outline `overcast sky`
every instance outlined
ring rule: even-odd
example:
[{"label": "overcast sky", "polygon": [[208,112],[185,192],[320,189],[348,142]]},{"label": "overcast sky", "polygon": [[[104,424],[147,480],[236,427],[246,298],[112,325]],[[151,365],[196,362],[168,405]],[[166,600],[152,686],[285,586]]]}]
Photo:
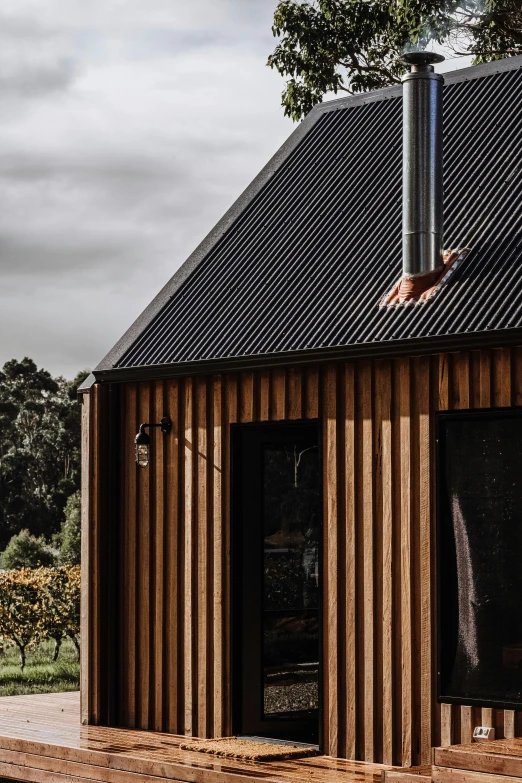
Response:
[{"label": "overcast sky", "polygon": [[235,199],[294,128],[280,108],[281,77],[264,66],[274,43],[270,29],[275,0],[0,0],[0,363],[27,355],[53,373],[73,377],[79,369],[95,366]]}]

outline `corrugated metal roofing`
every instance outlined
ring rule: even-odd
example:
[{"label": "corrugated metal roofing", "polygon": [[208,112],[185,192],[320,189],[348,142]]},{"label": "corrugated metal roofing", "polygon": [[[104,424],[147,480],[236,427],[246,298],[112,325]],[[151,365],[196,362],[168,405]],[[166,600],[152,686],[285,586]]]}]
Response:
[{"label": "corrugated metal roofing", "polygon": [[444,227],[445,247],[472,247],[471,254],[440,294],[428,303],[379,309],[379,300],[401,275],[402,108],[401,87],[382,91],[364,99],[349,99],[321,105],[310,114],[293,146],[266,175],[259,190],[236,209],[237,213],[182,282],[176,281],[152,314],[146,314],[98,369],[124,368],[283,353],[287,352],[522,327],[522,236],[520,228],[522,205],[522,57],[500,68],[480,67],[448,80],[444,88]]}]

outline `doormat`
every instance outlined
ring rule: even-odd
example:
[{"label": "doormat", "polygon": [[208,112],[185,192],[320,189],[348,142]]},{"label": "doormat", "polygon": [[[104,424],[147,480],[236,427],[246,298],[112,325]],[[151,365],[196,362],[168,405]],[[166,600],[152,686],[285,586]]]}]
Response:
[{"label": "doormat", "polygon": [[266,761],[292,759],[308,757],[318,755],[318,751],[312,747],[294,746],[243,739],[235,737],[226,737],[212,740],[190,740],[179,744],[180,749],[210,754],[222,757],[233,758],[255,761]]}]

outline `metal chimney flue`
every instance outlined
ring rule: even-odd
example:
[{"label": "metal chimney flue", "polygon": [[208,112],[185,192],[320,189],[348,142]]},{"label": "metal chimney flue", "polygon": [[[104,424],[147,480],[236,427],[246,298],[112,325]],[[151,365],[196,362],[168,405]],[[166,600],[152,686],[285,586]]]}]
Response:
[{"label": "metal chimney flue", "polygon": [[443,268],[443,196],[442,173],[442,90],[444,81],[441,75],[434,72],[433,64],[444,60],[444,56],[431,52],[413,52],[405,55],[403,60],[411,66],[411,71],[403,77],[403,276],[414,277],[432,273]]}]

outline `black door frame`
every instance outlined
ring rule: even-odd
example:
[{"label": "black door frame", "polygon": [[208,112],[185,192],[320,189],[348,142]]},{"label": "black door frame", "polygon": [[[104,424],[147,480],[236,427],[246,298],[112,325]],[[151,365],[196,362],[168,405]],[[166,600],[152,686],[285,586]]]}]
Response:
[{"label": "black door frame", "polygon": [[[306,420],[267,422],[239,423],[230,425],[231,461],[231,516],[230,520],[231,540],[231,671],[232,706],[232,730],[234,734],[242,734],[242,689],[243,677],[242,664],[243,632],[241,620],[242,612],[242,598],[240,589],[234,589],[235,585],[241,588],[242,580],[243,517],[241,512],[243,504],[242,459],[243,433],[249,430],[253,431],[257,429],[265,433],[273,432],[275,436],[287,435],[294,429],[315,429],[318,448],[321,480],[320,485],[320,508],[323,509],[323,471],[322,426],[319,418]],[[324,530],[319,543],[319,559],[321,571],[318,618],[319,626],[319,673],[318,746],[322,749],[323,739],[323,687],[324,679],[323,662],[324,658],[323,649],[324,638],[323,627],[323,592]],[[282,722],[273,721],[272,727],[281,726]],[[266,734],[267,738],[276,738]]]}]

